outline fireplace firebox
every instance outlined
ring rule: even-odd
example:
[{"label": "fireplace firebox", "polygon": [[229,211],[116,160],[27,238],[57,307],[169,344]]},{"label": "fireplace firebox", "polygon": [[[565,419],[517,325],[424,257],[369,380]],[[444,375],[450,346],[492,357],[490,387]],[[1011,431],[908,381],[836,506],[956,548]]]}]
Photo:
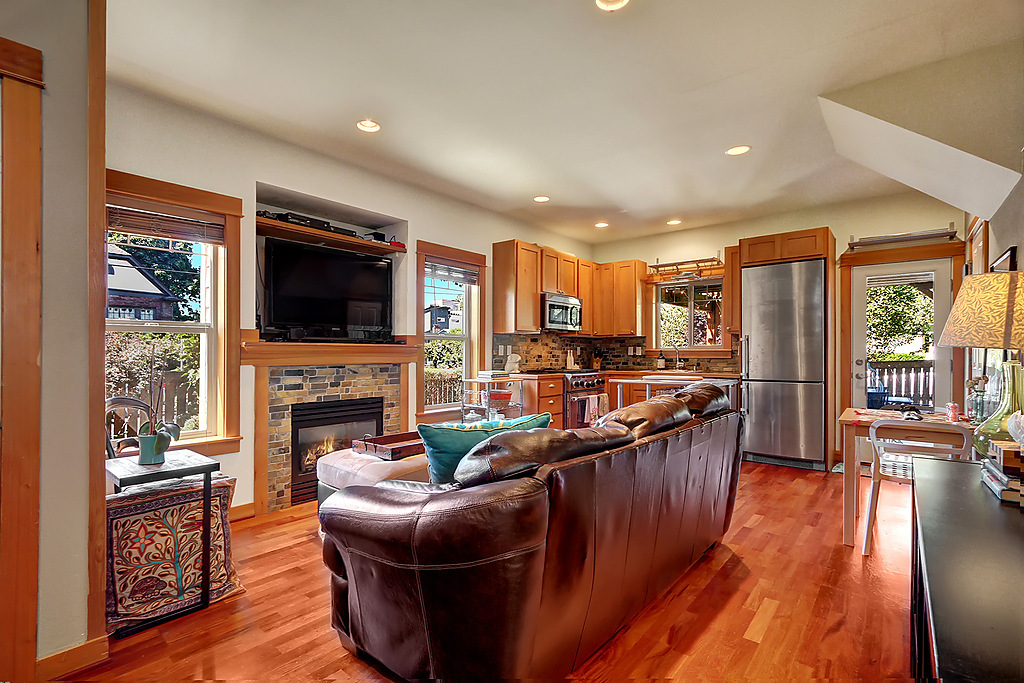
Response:
[{"label": "fireplace firebox", "polygon": [[317,488],[316,463],[321,456],[334,451],[351,447],[352,440],[361,438],[367,434],[377,436],[382,434],[384,397],[309,402],[291,405],[291,501],[292,505],[316,499]]}]

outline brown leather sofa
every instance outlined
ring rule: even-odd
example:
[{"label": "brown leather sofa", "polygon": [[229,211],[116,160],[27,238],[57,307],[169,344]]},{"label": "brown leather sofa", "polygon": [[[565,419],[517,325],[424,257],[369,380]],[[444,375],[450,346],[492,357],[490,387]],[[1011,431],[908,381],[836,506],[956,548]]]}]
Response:
[{"label": "brown leather sofa", "polygon": [[347,649],[370,656],[406,679],[480,680],[566,676],[588,658],[622,626],[681,576],[699,557],[722,538],[729,525],[737,489],[742,421],[719,388],[701,385],[611,412],[594,428],[571,430],[542,429],[498,434],[476,447],[459,465],[453,486],[387,481],[372,487],[348,487],[331,496],[320,509],[324,531],[324,561],[331,571],[332,623]]}]

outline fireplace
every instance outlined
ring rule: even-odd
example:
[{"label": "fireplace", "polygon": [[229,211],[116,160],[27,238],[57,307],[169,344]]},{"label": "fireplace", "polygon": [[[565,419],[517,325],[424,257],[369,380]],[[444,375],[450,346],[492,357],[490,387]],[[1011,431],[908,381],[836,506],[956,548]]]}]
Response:
[{"label": "fireplace", "polygon": [[317,488],[316,463],[320,457],[330,452],[351,447],[352,440],[368,434],[377,436],[383,434],[384,397],[367,398],[310,402],[291,405],[291,504],[296,504],[316,499]]}]

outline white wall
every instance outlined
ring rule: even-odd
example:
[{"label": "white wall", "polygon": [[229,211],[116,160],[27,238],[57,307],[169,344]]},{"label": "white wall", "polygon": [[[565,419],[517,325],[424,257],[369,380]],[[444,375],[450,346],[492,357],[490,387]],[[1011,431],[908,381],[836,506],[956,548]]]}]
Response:
[{"label": "white wall", "polygon": [[0,35],[42,51],[45,88],[42,93],[43,134],[42,291],[42,374],[38,633],[37,656],[43,657],[86,641],[88,580],[87,553],[88,532],[87,317],[87,3],[58,0],[6,0],[0,4]]},{"label": "white wall", "polygon": [[652,264],[659,259],[663,263],[691,259],[713,257],[726,247],[737,245],[740,238],[825,226],[829,226],[837,240],[837,253],[842,255],[851,236],[862,237],[945,228],[953,221],[963,237],[964,212],[914,190],[890,196],[826,205],[771,216],[596,245],[593,249],[593,259],[599,262],[626,259],[642,259]]},{"label": "white wall", "polygon": [[[408,223],[408,256],[396,258],[396,334],[415,334],[415,260],[411,256],[417,240],[426,240],[490,255],[492,242],[513,238],[544,244],[586,257],[590,256],[590,246],[461,202],[419,189],[150,95],[116,83],[107,84],[107,167],[240,198],[243,202],[241,280],[241,325],[249,329],[255,325],[255,221],[256,181],[397,218]],[[254,370],[250,367],[241,368],[241,424],[243,439],[240,453],[219,457],[224,471],[238,478],[234,504],[253,501],[253,412]]]}]

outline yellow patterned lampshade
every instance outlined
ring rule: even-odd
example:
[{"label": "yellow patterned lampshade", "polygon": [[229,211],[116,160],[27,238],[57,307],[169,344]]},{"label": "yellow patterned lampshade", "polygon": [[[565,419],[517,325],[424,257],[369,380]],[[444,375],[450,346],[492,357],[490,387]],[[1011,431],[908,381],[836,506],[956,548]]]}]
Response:
[{"label": "yellow patterned lampshade", "polygon": [[938,342],[939,346],[1015,349],[1024,348],[1024,279],[1019,271],[970,274],[963,281]]}]

